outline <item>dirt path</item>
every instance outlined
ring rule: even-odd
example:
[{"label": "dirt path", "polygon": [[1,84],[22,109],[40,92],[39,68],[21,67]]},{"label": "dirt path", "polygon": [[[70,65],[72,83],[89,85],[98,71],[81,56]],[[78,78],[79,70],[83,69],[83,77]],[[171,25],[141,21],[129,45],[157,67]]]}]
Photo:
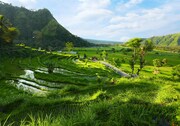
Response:
[{"label": "dirt path", "polygon": [[106,62],[102,61],[99,62],[105,65],[105,66],[111,69],[120,75],[120,76],[125,77],[132,77],[130,75],[120,70],[116,67]]}]

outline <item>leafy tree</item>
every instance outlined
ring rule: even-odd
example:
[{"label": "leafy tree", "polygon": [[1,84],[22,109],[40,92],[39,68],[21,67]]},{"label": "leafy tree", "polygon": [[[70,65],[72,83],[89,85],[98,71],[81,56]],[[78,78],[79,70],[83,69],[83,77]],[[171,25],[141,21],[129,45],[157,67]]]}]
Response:
[{"label": "leafy tree", "polygon": [[134,67],[138,58],[139,58],[139,60],[140,64],[138,70],[137,69],[137,74],[138,76],[140,72],[144,66],[145,62],[145,59],[144,58],[146,54],[148,51],[152,51],[154,47],[152,41],[148,40],[144,40],[140,38],[134,38],[130,40],[125,44],[129,46],[133,49],[133,52],[132,57],[129,63],[131,67],[132,71],[132,75],[134,72]]},{"label": "leafy tree", "polygon": [[67,42],[65,43],[66,49],[70,52],[73,48],[74,46],[72,42]]},{"label": "leafy tree", "polygon": [[0,15],[0,40],[1,44],[4,43],[12,43],[14,39],[18,36],[19,32],[18,31],[15,27],[12,27],[10,23],[3,17],[5,16]]},{"label": "leafy tree", "polygon": [[134,66],[136,62],[137,58],[138,52],[140,48],[142,40],[141,38],[132,38],[134,39],[130,39],[126,44],[128,46],[132,47],[133,51],[133,52],[130,62],[129,61],[131,68],[132,72],[130,73],[134,74]]},{"label": "leafy tree", "polygon": [[155,47],[152,41],[148,39],[149,40],[145,40],[143,47],[144,47],[144,50],[148,51],[152,51],[154,48]]},{"label": "leafy tree", "polygon": [[137,72],[137,74],[138,76],[140,71],[141,71],[145,64],[145,59],[144,59],[146,54],[148,51],[152,51],[154,47],[154,46],[151,40],[145,40],[144,44],[141,45],[139,52],[139,59],[140,65]]}]

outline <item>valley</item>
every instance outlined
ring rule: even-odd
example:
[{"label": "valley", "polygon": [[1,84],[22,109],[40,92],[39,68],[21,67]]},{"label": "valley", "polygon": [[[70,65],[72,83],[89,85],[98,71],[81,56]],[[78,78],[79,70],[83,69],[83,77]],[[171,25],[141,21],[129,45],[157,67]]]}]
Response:
[{"label": "valley", "polygon": [[[90,3],[100,13],[87,13],[91,15],[82,16],[81,13],[73,21],[73,16],[69,16],[71,20],[66,27],[76,27],[78,20],[81,23],[76,30],[87,36],[92,32],[95,38],[99,38],[103,34],[102,40],[88,39],[84,39],[73,34],[64,27],[54,18],[52,13],[48,9],[30,10],[24,7],[14,6],[0,1],[0,126],[180,126],[180,58],[179,33],[161,36],[145,38],[144,37],[132,38],[124,42],[120,41],[140,33],[146,37],[150,34],[148,29],[141,33],[142,26],[134,23],[135,17],[139,20],[142,15],[148,12],[148,16],[154,15],[148,11],[140,12],[141,16],[136,14],[128,13],[123,17],[118,16],[115,18],[107,19],[113,14],[105,10],[106,6],[110,5],[110,1],[106,0],[102,0],[97,4],[92,4],[92,1],[82,0],[78,0],[79,4],[73,4],[73,7],[82,4],[77,10],[73,10],[73,14],[78,12],[82,9],[88,8]],[[100,15],[104,12],[110,14],[105,19],[100,17],[97,23],[95,14]],[[110,28],[117,28],[122,30],[122,34],[128,36],[121,36]],[[63,13],[67,14],[72,11],[67,4],[66,6],[68,11],[58,11],[58,15]],[[126,24],[122,21],[132,19],[127,16],[133,16],[133,23]],[[113,38],[114,35],[114,40],[118,37],[122,39],[118,41],[107,41],[106,37]],[[120,25],[115,25],[104,26],[110,23],[117,23],[122,22]],[[98,28],[93,32],[93,27],[89,28],[92,24]],[[84,19],[89,24],[85,27],[83,23]],[[105,20],[105,24],[98,25],[102,20]],[[53,5],[53,13],[58,7]],[[130,5],[126,4],[126,7],[132,7],[131,0]],[[100,10],[98,10],[99,4],[103,4]],[[127,29],[131,28],[131,32],[127,31],[122,29]],[[160,15],[158,19],[163,17],[164,22],[164,15]],[[81,28],[88,29],[85,33]],[[88,17],[94,17],[92,22]],[[162,27],[157,27],[154,31],[158,30]],[[156,19],[149,20],[154,23]],[[34,1],[35,6],[39,1]],[[154,8],[153,12],[159,10]],[[63,1],[62,5],[68,1]],[[161,29],[163,34],[165,32]]]}]

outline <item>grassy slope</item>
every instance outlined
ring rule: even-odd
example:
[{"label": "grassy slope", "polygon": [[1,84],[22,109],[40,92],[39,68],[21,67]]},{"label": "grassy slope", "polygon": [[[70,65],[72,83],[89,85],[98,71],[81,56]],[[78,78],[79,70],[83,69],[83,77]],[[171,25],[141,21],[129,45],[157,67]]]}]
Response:
[{"label": "grassy slope", "polygon": [[[13,122],[16,124],[20,125],[18,120],[22,120],[21,125],[29,124],[33,125],[33,123],[43,125],[63,125],[122,125],[162,125],[168,122],[172,125],[178,123],[179,114],[178,111],[180,97],[179,93],[180,89],[180,85],[178,80],[173,80],[171,76],[171,66],[179,64],[179,60],[178,60],[179,55],[174,53],[160,52],[161,55],[158,55],[153,52],[148,55],[147,59],[149,65],[144,68],[140,77],[132,79],[121,78],[116,74],[99,63],[89,62],[87,64],[84,62],[72,62],[74,56],[65,55],[45,54],[41,53],[38,57],[36,56],[29,58],[28,57],[24,58],[7,59],[2,61],[0,69],[4,76],[0,83],[0,121],[4,122],[4,121],[10,113],[11,116],[6,124]],[[37,78],[60,83],[64,82],[62,88],[59,90],[51,92],[50,94],[44,97],[40,97],[17,89],[9,84],[4,80],[13,78],[23,74],[23,69],[29,69],[34,70],[40,67],[45,67],[43,63],[48,61],[55,62],[57,67],[64,68],[78,73],[85,74],[80,76],[76,74],[69,75],[67,76],[59,73],[48,75],[41,73],[35,73],[35,77]],[[151,65],[151,59],[156,57],[167,58],[168,62],[167,66],[160,68],[161,74],[155,75],[152,74],[154,68]],[[86,53],[88,57],[97,56],[100,54],[96,54],[96,49],[91,48],[89,51],[87,47],[86,51],[82,51],[76,48],[81,56]],[[112,62],[112,59],[118,57],[128,58],[130,53],[124,54],[119,52],[113,53],[109,53],[109,62]],[[126,60],[126,62],[119,67],[126,72],[131,72]],[[99,80],[96,73],[100,76],[100,82]],[[10,77],[8,73],[12,73]],[[96,78],[91,78],[93,76]]]},{"label": "grassy slope", "polygon": [[156,45],[163,46],[176,46],[180,45],[180,33],[175,33],[177,34],[173,34],[164,36],[159,36],[155,37],[157,36],[150,38],[154,44],[155,42]]}]

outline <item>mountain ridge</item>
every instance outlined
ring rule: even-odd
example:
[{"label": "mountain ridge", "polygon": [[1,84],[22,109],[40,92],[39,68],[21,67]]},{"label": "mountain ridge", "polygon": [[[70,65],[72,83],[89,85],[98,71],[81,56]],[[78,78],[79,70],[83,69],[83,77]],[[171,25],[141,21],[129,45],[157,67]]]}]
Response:
[{"label": "mountain ridge", "polygon": [[34,11],[35,10],[29,10],[23,7],[12,6],[11,4],[3,3],[5,2],[0,2],[0,15],[4,15],[13,25],[19,29],[21,34],[20,35],[15,42],[20,43],[24,43],[30,46],[36,47],[40,47],[44,48],[51,47],[55,49],[62,48],[64,47],[66,42],[69,41],[73,42],[74,46],[79,47],[83,47],[90,46],[94,45],[85,40],[71,33],[60,24],[57,21],[53,16],[49,10],[45,8]]},{"label": "mountain ridge", "polygon": [[180,46],[180,32],[172,34],[171,34],[160,36],[154,36],[146,39],[150,39],[155,45],[160,46]]},{"label": "mountain ridge", "polygon": [[98,44],[123,44],[123,42],[117,41],[108,40],[104,40],[90,39],[84,39],[91,43]]}]

